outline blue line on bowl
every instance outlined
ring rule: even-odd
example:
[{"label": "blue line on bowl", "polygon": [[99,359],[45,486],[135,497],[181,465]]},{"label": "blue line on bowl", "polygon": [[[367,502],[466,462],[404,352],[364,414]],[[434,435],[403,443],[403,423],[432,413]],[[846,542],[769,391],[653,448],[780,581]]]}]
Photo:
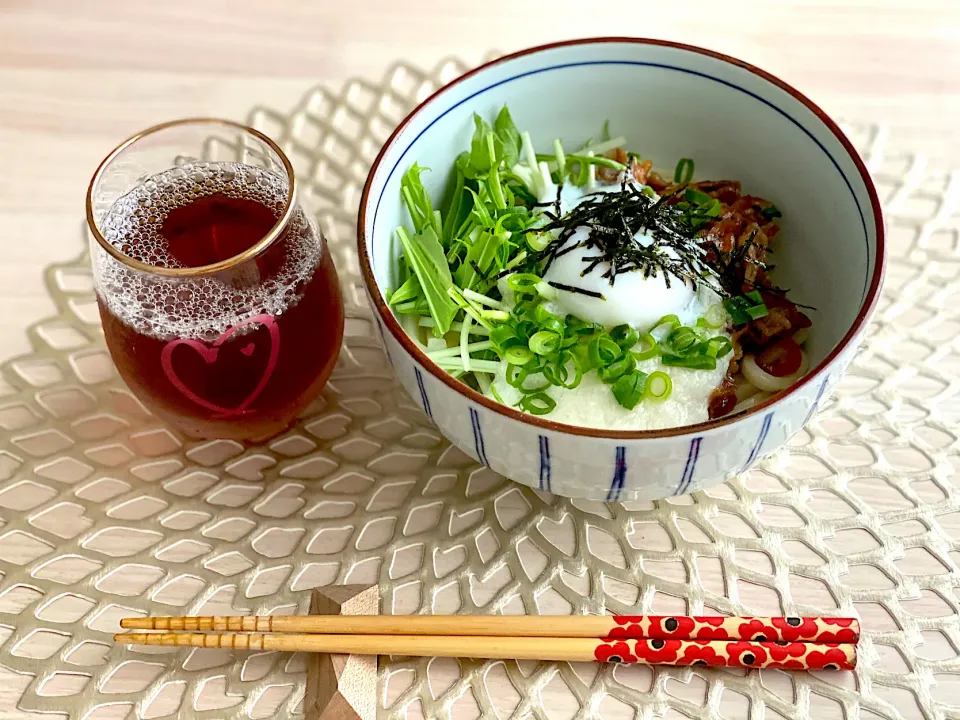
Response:
[{"label": "blue line on bowl", "polygon": [[539,489],[547,492],[551,492],[551,459],[549,441],[548,436],[540,435],[539,438],[540,460]]},{"label": "blue line on bowl", "polygon": [[624,486],[627,468],[626,461],[626,450],[625,446],[617,446],[615,453],[615,468],[612,483],[606,499],[607,502],[616,502],[619,498]]},{"label": "blue line on bowl", "polygon": [[741,472],[746,472],[759,455],[763,444],[765,440],[772,422],[774,412],[770,412],[764,416],[759,436]]},{"label": "blue line on bowl", "polygon": [[803,426],[807,425],[815,413],[824,394],[829,377],[827,374],[824,378],[821,384],[816,397],[804,421]]},{"label": "blue line on bowl", "polygon": [[471,407],[469,411],[473,433],[476,453],[480,462],[484,465],[489,467],[489,463],[485,451],[485,447],[479,415],[477,411]]},{"label": "blue line on bowl", "polygon": [[415,367],[414,370],[422,401],[424,411],[431,420],[433,420],[432,412],[428,396],[425,387],[421,371]]},{"label": "blue line on bowl", "polygon": [[[766,105],[780,114],[791,122],[809,137],[829,159],[837,170],[851,194],[857,207],[863,229],[866,249],[868,271],[871,259],[867,228],[864,214],[851,183],[834,157],[818,139],[798,121],[779,107],[749,90],[728,81],[697,71],[660,63],[631,61],[584,61],[582,62],[561,64],[529,71],[507,78],[477,91],[461,100],[447,109],[431,122],[408,144],[387,176],[377,203],[371,228],[371,237],[375,234],[377,218],[381,201],[392,176],[413,144],[437,122],[453,110],[476,97],[494,88],[525,77],[555,70],[573,67],[605,65],[619,65],[653,67],[675,71],[708,79],[739,91]],[[864,285],[861,304],[866,296],[870,275],[867,271],[864,280]],[[373,247],[371,243],[371,258],[373,261]]]},{"label": "blue line on bowl", "polygon": [[695,472],[696,466],[697,465],[702,437],[694,437],[691,441],[688,451],[688,456],[683,475],[676,491],[674,494],[679,495],[685,493],[689,487]]}]

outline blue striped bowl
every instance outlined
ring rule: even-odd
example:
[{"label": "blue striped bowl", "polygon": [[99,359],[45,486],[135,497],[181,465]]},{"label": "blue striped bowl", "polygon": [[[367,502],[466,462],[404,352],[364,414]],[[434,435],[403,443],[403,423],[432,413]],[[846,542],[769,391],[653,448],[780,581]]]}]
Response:
[{"label": "blue striped bowl", "polygon": [[[385,349],[402,384],[449,440],[482,463],[517,482],[565,496],[612,501],[659,498],[698,490],[747,470],[759,458],[777,449],[808,422],[840,377],[859,344],[879,295],[885,259],[883,227],[878,197],[866,168],[838,127],[812,102],[770,74],[730,58],[697,48],[652,40],[602,37],[534,48],[489,63],[444,87],[411,113],[388,140],[369,174],[360,205],[358,251],[366,289]],[[679,157],[695,157],[698,177],[741,180],[747,189],[772,201],[784,212],[783,241],[777,245],[777,282],[817,308],[808,347],[812,371],[789,390],[736,416],[669,430],[637,432],[607,431],[566,425],[524,414],[479,394],[435,366],[401,328],[386,305],[383,289],[392,285],[399,248],[392,231],[406,220],[398,192],[401,175],[415,161],[434,170],[423,178],[434,197],[442,193],[455,157],[469,142],[474,111],[490,118],[506,103],[518,125],[541,143],[560,137],[576,143],[592,136],[605,120],[657,167],[672,167]]]}]

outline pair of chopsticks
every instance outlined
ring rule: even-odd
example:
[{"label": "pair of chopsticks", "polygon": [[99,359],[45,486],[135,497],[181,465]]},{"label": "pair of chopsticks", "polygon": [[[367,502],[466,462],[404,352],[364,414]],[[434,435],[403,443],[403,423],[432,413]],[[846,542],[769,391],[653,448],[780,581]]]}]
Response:
[{"label": "pair of chopsticks", "polygon": [[587,661],[633,663],[653,665],[698,665],[795,670],[822,669],[853,669],[856,664],[856,646],[860,633],[858,621],[852,618],[683,616],[270,616],[125,618],[120,623],[123,629],[165,632],[116,633],[116,642],[133,645],[172,646],[347,654],[485,658],[580,662]]}]

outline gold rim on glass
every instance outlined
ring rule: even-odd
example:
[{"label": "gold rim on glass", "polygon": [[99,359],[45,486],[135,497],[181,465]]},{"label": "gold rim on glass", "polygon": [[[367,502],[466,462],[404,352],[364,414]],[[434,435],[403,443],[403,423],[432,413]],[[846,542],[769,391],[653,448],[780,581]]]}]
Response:
[{"label": "gold rim on glass", "polygon": [[[233,267],[257,256],[273,244],[286,228],[294,211],[296,194],[296,176],[290,160],[277,143],[263,133],[251,127],[233,121],[217,118],[200,117],[181,119],[158,124],[140,132],[121,143],[100,163],[91,180],[86,197],[86,218],[90,230],[100,246],[119,262],[139,271],[166,276],[193,276],[213,274]],[[280,158],[289,179],[289,186],[283,213],[267,234],[255,244],[242,252],[217,263],[195,267],[161,267],[142,262],[123,253],[105,238],[99,230],[93,209],[93,193],[107,167],[124,151],[142,139],[169,128],[200,123],[214,123],[224,125],[250,134],[262,141]]]}]

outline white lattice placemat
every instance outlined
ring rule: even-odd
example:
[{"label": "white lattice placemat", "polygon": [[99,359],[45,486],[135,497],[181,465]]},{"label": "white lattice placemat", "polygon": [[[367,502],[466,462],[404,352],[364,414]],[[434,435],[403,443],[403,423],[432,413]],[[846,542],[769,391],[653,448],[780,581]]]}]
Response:
[{"label": "white lattice placemat", "polygon": [[825,410],[784,450],[738,480],[706,493],[657,502],[614,505],[564,500],[511,484],[448,446],[395,382],[370,330],[354,249],[356,210],[364,177],[381,143],[418,98],[466,69],[453,61],[428,73],[400,64],[379,81],[353,80],[337,92],[316,89],[290,115],[257,109],[251,122],[278,139],[291,155],[337,259],[350,315],[346,347],[329,388],[292,431],[264,446],[187,441],[165,430],[138,405],[113,372],[102,343],[86,258],[50,268],[46,281],[60,314],[28,329],[34,352],[4,364],[0,412],[0,666],[33,676],[18,704],[23,712],[67,712],[73,718],[176,717],[282,718],[299,714],[304,690],[303,658],[299,656],[113,647],[109,637],[124,614],[303,613],[312,587],[335,583],[380,582],[384,612],[581,613],[587,612],[860,613],[865,630],[858,673],[787,673],[415,659],[381,660],[380,716],[591,718],[960,718],[960,496],[950,480],[959,463],[956,394],[960,381],[960,222],[957,212],[960,176],[930,175],[917,157],[887,157],[884,130],[850,127],[884,193],[893,255],[883,302],[863,350]]}]

